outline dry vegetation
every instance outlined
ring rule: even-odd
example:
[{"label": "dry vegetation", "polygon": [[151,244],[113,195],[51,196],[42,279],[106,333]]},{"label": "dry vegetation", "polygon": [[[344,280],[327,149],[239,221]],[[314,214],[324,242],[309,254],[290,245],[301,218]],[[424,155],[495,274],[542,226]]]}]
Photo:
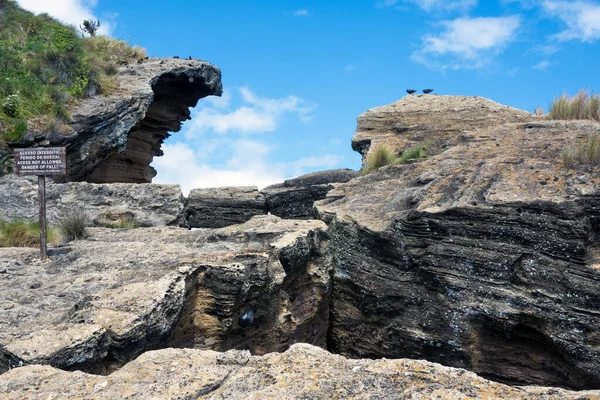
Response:
[{"label": "dry vegetation", "polygon": [[402,153],[400,157],[397,157],[395,151],[385,144],[379,144],[369,152],[364,162],[361,172],[363,175],[371,173],[376,171],[383,166],[404,163],[408,161],[427,157],[424,145],[417,145],[406,150]]},{"label": "dry vegetation", "polygon": [[550,106],[550,109],[548,115],[550,119],[565,120],[572,120],[576,119],[587,120],[593,120],[600,121],[600,95],[591,93],[587,90],[580,90],[578,94],[572,97],[570,97],[565,94],[555,99]]}]

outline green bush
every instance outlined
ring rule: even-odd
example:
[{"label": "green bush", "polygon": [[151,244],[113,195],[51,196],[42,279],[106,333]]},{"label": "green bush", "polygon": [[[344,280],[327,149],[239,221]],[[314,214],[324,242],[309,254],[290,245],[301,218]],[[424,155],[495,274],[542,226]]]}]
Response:
[{"label": "green bush", "polygon": [[91,92],[110,94],[118,89],[117,73],[119,65],[139,61],[146,56],[145,50],[131,46],[125,42],[102,36],[82,38],[74,27],[64,25],[46,14],[35,15],[20,8],[14,0],[0,0],[0,143],[11,141],[5,136],[18,137],[19,129],[12,131],[20,120],[28,121],[33,132],[53,124],[45,124],[35,120],[57,119],[67,122],[70,118],[68,110],[71,103]]},{"label": "green bush", "polygon": [[[9,222],[0,219],[0,247],[35,247],[40,245],[40,227],[39,222],[35,222],[20,220],[16,220]],[[57,238],[56,232],[50,227],[47,231],[47,242],[50,243],[55,242]]]},{"label": "green bush", "polygon": [[593,120],[600,121],[600,95],[591,94],[588,90],[580,90],[578,94],[572,97],[569,97],[565,94],[555,99],[550,106],[550,109],[548,115],[550,119],[566,120],[581,119]]},{"label": "green bush", "polygon": [[89,224],[89,219],[86,213],[82,211],[76,210],[76,211],[63,214],[59,219],[58,228],[62,234],[63,240],[68,242],[75,240],[84,239],[86,236],[86,228]]},{"label": "green bush", "polygon": [[404,163],[410,160],[425,158],[426,156],[425,150],[423,145],[417,145],[415,146],[410,148],[404,151],[401,156],[397,161],[399,163]]}]

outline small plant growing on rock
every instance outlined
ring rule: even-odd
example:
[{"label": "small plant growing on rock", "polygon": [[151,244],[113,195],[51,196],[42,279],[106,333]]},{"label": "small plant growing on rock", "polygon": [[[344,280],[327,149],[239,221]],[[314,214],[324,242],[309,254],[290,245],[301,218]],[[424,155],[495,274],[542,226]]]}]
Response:
[{"label": "small plant growing on rock", "polygon": [[63,237],[63,240],[67,242],[75,240],[84,239],[86,236],[86,227],[89,225],[90,221],[86,213],[82,211],[78,210],[77,211],[63,214],[60,218],[58,223],[58,227]]},{"label": "small plant growing on rock", "polygon": [[394,164],[397,162],[397,158],[394,152],[390,147],[385,144],[379,144],[370,151],[367,156],[361,171],[364,174],[368,174],[373,172],[384,166]]},{"label": "small plant growing on rock", "polygon": [[404,151],[401,156],[397,161],[397,163],[404,163],[410,160],[421,159],[419,158],[424,158],[426,157],[426,153],[423,145],[417,145],[415,146],[410,148]]},{"label": "small plant growing on rock", "polygon": [[562,155],[563,164],[566,168],[570,168],[576,164],[581,164],[596,165],[600,164],[600,135],[589,135],[582,141],[578,147],[568,147],[563,150]]}]

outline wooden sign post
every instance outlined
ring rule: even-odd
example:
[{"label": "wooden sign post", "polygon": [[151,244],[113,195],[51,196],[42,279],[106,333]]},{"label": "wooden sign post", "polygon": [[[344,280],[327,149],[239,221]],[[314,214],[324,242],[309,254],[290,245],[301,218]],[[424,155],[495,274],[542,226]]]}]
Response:
[{"label": "wooden sign post", "polygon": [[40,253],[42,261],[47,259],[47,237],[46,214],[45,179],[46,175],[66,175],[66,148],[62,147],[58,148],[36,148],[14,149],[14,173],[20,176],[27,175],[38,175],[39,214],[40,230]]}]

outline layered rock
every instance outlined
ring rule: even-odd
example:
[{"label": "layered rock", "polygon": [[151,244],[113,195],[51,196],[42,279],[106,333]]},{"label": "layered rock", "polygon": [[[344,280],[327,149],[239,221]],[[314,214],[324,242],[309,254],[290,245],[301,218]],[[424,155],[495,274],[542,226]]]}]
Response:
[{"label": "layered rock", "polygon": [[67,176],[63,178],[69,181],[83,181],[99,183],[149,183],[157,173],[150,165],[154,156],[162,156],[161,143],[173,132],[179,131],[182,122],[190,118],[190,107],[194,107],[201,98],[211,95],[222,95],[221,73],[218,68],[204,61],[192,60],[151,58],[143,62],[126,65],[119,69],[118,80],[120,87],[118,92],[109,96],[96,96],[81,100],[71,112],[70,128],[63,132],[53,132],[45,135],[27,134],[17,143],[12,143],[11,147],[29,147],[44,144],[52,146],[63,146],[67,148]]},{"label": "layered rock", "polygon": [[[110,226],[124,219],[130,220],[133,224],[144,227],[173,225],[178,226],[187,226],[184,216],[184,198],[178,185],[134,184],[117,183],[113,184],[94,184],[79,182],[56,184],[49,179],[46,184],[47,216],[50,224],[56,224],[60,218],[71,214],[75,211],[84,212],[89,218],[91,226]],[[11,220],[16,219],[37,220],[39,211],[38,200],[38,186],[37,177],[23,177],[5,176],[0,178],[0,218]]]},{"label": "layered rock", "polygon": [[191,191],[187,199],[185,213],[187,221],[190,227],[197,228],[218,228],[246,222],[255,215],[267,214],[266,204],[264,195],[258,192],[258,187],[222,187],[218,188],[195,189]]},{"label": "layered rock", "polygon": [[301,176],[297,178],[286,180],[283,183],[270,186],[260,190],[265,195],[268,210],[271,214],[288,219],[308,219],[313,218],[313,203],[318,200],[324,199],[326,195],[333,187],[333,183],[347,182],[358,174],[354,171],[349,169],[337,169],[317,172]]},{"label": "layered rock", "polygon": [[[50,263],[40,261],[36,249],[0,248],[0,373],[18,365],[47,364],[63,369],[79,369],[95,373],[107,373],[147,350],[169,346],[224,350],[232,348],[248,349],[256,354],[285,350],[293,343],[304,342],[325,346],[329,309],[330,276],[325,225],[319,221],[286,221],[273,216],[254,217],[245,224],[217,230],[193,231],[177,228],[143,228],[118,231],[100,228],[90,228],[88,239],[49,249]],[[253,323],[242,325],[238,318],[249,310],[253,312]]]},{"label": "layered rock", "polygon": [[454,145],[468,141],[469,132],[495,125],[510,122],[525,122],[534,120],[535,116],[528,112],[503,105],[482,97],[438,95],[409,95],[391,104],[370,109],[358,117],[357,130],[352,139],[352,148],[365,156],[371,148],[383,143],[400,153],[404,150],[417,145],[426,145],[429,154],[437,154]]},{"label": "layered rock", "polygon": [[0,395],[7,400],[27,398],[32,400],[53,398],[59,393],[64,398],[109,399],[139,398],[174,399],[345,399],[380,399],[470,399],[475,398],[516,399],[591,399],[600,397],[600,391],[576,392],[544,387],[527,387],[515,388],[483,379],[468,371],[446,367],[424,361],[406,360],[350,360],[306,344],[296,344],[283,354],[273,353],[262,356],[251,356],[249,352],[233,350],[223,353],[185,349],[167,349],[148,352],[107,377],[78,372],[66,372],[47,366],[30,366],[14,369],[0,377]]},{"label": "layered rock", "polygon": [[[600,124],[592,122],[539,121],[478,127],[443,153],[415,163],[384,167],[377,172],[340,185],[315,205],[320,217],[329,222],[335,271],[332,297],[330,350],[352,357],[424,358],[447,365],[466,368],[490,378],[515,384],[538,384],[579,388],[600,388],[600,323],[599,260],[600,183],[597,167],[583,165],[571,170],[562,165],[562,151],[578,144],[587,135],[600,134]],[[444,140],[448,133],[442,130],[433,140]],[[394,116],[380,125],[393,126]],[[410,128],[402,134],[410,138],[413,132]],[[510,119],[519,119],[523,113],[518,113]],[[432,124],[438,116],[431,114]]]}]

